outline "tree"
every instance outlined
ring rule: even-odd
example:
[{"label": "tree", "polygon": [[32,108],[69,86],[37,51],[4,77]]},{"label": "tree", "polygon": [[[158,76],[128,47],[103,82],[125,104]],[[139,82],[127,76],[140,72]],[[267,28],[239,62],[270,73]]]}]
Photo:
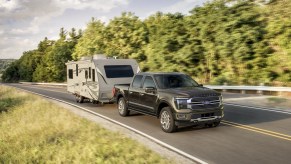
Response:
[{"label": "tree", "polygon": [[90,21],[87,25],[87,27],[81,37],[80,36],[80,31],[79,34],[80,39],[79,39],[75,49],[72,56],[74,58],[73,59],[77,60],[83,56],[91,56],[95,54],[103,54],[105,51],[105,47],[106,43],[104,37],[105,39],[105,25],[101,21],[93,19],[92,17],[91,23]]},{"label": "tree", "polygon": [[132,58],[137,60],[140,62],[145,61],[146,57],[144,53],[143,48],[148,42],[148,37],[147,39],[148,34],[147,30],[143,22],[136,16],[132,13],[125,13],[124,11],[120,17],[116,17],[112,20],[111,20],[106,28],[106,40],[105,38],[106,44],[105,53],[110,56],[116,56],[127,59],[128,58]]}]

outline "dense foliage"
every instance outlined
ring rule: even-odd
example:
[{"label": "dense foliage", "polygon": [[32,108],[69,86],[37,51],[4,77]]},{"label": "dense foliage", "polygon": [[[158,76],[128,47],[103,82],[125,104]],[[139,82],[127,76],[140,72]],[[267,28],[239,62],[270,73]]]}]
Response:
[{"label": "dense foliage", "polygon": [[3,71],[5,71],[12,62],[16,60],[14,59],[0,59],[0,78],[1,76]]},{"label": "dense foliage", "polygon": [[178,13],[164,13],[158,12],[141,21],[134,13],[124,13],[120,16],[113,19],[106,25],[99,20],[91,19],[83,33],[76,34],[74,28],[68,37],[63,28],[61,29],[59,40],[55,41],[43,40],[36,50],[25,52],[21,58],[7,69],[3,76],[4,81],[22,80],[29,81],[64,81],[66,72],[64,63],[68,60],[77,60],[83,56],[91,56],[95,54],[104,54],[121,58],[133,58],[138,60],[143,71],[175,71],[184,72],[190,75],[200,82],[204,83],[221,84],[226,82],[230,84],[247,84],[256,85],[263,83],[274,85],[290,85],[291,79],[291,1],[285,0],[267,0],[263,1],[247,0],[214,0],[190,11],[189,16]]}]

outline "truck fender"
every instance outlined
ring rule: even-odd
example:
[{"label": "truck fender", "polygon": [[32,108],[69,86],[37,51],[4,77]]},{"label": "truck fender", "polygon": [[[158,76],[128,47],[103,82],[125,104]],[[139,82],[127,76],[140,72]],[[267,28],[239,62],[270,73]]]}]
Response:
[{"label": "truck fender", "polygon": [[157,113],[156,114],[157,118],[159,118],[161,110],[163,109],[161,108],[168,107],[166,106],[170,107],[170,108],[173,113],[173,109],[171,105],[170,106],[170,102],[169,104],[166,100],[160,100],[157,107],[157,111],[156,109]]},{"label": "truck fender", "polygon": [[116,102],[117,104],[119,100],[122,96],[125,100],[126,103],[127,101],[127,100],[125,96],[121,93],[119,92],[116,97]]}]

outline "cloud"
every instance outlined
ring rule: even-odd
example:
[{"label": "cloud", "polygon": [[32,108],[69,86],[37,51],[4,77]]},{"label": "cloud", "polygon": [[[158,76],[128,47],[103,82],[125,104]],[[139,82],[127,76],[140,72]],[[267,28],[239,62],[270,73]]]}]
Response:
[{"label": "cloud", "polygon": [[[12,58],[17,58],[12,54],[18,54],[18,56],[22,54],[23,52],[28,50],[29,49],[33,49],[36,47],[37,43],[37,42],[34,41],[29,39],[24,39],[20,37],[5,37],[0,40],[0,59],[3,58],[3,59]],[[13,43],[12,45],[10,44]]]},{"label": "cloud", "polygon": [[[40,35],[46,35],[50,33],[49,27],[44,27],[42,26],[46,23],[57,17],[62,15],[67,10],[71,9],[78,10],[82,10],[91,9],[106,13],[119,6],[128,4],[128,0],[0,0],[0,37],[3,39],[0,42],[0,58],[9,55],[14,58],[18,58],[22,53],[21,51],[26,50],[33,48],[32,45],[38,44]],[[5,40],[10,44],[3,43],[4,39],[2,38],[10,38]],[[30,41],[25,41],[25,38],[29,38]],[[108,19],[104,17],[103,20],[105,21]],[[38,35],[38,39],[37,37],[32,35]],[[32,41],[33,37],[36,41]],[[44,31],[45,28],[48,31]],[[20,48],[17,46],[22,46]]]},{"label": "cloud", "polygon": [[172,5],[161,9],[162,12],[167,13],[173,13],[180,12],[184,14],[188,14],[188,12],[192,10],[194,7],[203,5],[206,2],[211,0],[181,0],[176,3]]}]

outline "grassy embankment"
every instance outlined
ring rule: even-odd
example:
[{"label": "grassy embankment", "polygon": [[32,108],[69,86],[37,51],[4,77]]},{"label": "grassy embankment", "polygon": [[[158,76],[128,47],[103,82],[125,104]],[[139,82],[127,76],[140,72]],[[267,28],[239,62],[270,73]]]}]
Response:
[{"label": "grassy embankment", "polygon": [[12,88],[0,85],[0,163],[90,163],[170,163],[168,161],[134,141],[118,133],[111,132],[85,119],[79,117],[44,99],[37,96],[16,90]]}]

